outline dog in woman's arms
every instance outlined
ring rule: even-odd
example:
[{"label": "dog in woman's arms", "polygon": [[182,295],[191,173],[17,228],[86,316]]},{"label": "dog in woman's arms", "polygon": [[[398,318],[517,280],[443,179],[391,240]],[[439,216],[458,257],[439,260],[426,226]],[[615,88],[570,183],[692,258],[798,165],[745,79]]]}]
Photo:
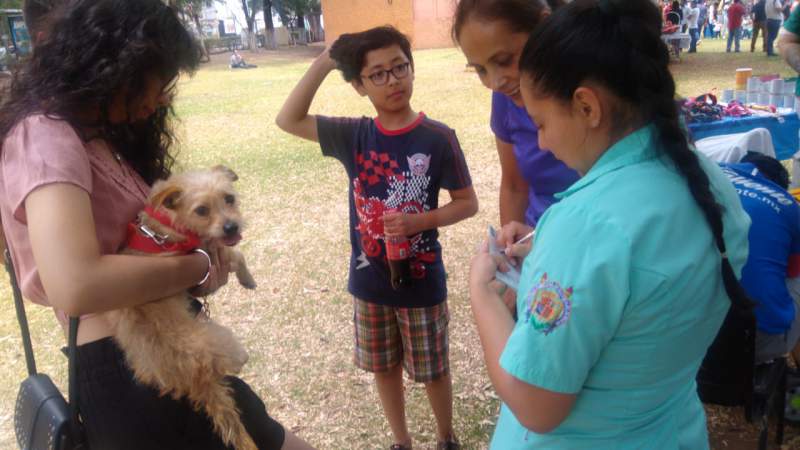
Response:
[{"label": "dog in woman's arms", "polygon": [[[211,420],[215,431],[227,445],[232,445],[238,450],[257,449],[241,422],[231,389],[225,381],[225,376],[238,374],[248,359],[247,353],[230,330],[212,321],[204,313],[198,314],[190,308],[192,299],[187,292],[130,308],[108,312],[114,328],[114,338],[125,354],[127,362],[138,382],[155,387],[164,395],[189,399],[197,410],[205,412]],[[239,202],[232,183],[239,177],[228,168],[217,166],[210,170],[186,172],[155,183],[137,222],[129,225],[128,246],[122,253],[167,256],[183,254],[205,247],[214,240],[224,243],[220,250],[228,254],[231,267],[241,285],[252,290],[257,286],[246,266],[243,254],[232,248],[241,240],[242,218],[238,208]]]}]

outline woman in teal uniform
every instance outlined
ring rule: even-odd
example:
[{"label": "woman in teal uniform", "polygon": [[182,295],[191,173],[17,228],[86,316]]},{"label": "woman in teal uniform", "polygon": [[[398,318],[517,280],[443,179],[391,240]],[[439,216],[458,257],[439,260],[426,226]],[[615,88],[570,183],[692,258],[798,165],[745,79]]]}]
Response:
[{"label": "woman in teal uniform", "polygon": [[660,13],[651,0],[574,0],[534,31],[520,60],[523,102],[539,130],[539,144],[584,177],[566,190],[540,220],[532,247],[523,264],[516,308],[519,319],[516,324],[494,288],[495,260],[484,250],[474,258],[470,276],[471,301],[491,381],[503,402],[491,449],[708,449],[705,414],[696,392],[695,375],[730,306],[745,310],[751,307],[737,280],[747,255],[748,218],[741,207],[735,191],[720,169],[690,149],[679,123],[674,82],[668,69],[669,53],[660,38]]}]

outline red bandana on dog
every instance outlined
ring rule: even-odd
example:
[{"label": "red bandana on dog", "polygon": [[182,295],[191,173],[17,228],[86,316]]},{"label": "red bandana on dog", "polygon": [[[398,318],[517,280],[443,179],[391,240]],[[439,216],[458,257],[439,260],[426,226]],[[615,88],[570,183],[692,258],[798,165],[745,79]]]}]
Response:
[{"label": "red bandana on dog", "polygon": [[[201,243],[198,235],[186,230],[177,230],[187,238],[181,242],[164,242],[159,244],[155,236],[149,236],[140,228],[140,224],[131,221],[128,226],[128,233],[126,246],[131,249],[147,253],[165,253],[169,252],[188,253],[197,248],[199,248]],[[167,215],[157,211],[150,206],[145,206],[145,213],[165,226],[173,227],[170,219]]]}]

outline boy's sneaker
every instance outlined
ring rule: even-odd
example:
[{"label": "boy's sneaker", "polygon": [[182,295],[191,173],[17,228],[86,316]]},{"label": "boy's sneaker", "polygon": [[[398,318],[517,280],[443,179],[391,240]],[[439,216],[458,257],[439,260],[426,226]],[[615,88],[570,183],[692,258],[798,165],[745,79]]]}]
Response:
[{"label": "boy's sneaker", "polygon": [[460,450],[461,448],[460,444],[456,441],[452,440],[448,440],[446,441],[439,441],[437,444],[437,450]]}]

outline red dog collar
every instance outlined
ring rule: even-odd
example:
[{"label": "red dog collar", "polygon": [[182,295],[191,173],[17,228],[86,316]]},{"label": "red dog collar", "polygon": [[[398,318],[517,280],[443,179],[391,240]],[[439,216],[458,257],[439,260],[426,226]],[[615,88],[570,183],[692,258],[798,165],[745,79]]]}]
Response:
[{"label": "red dog collar", "polygon": [[[136,222],[132,222],[128,224],[127,242],[126,246],[131,249],[152,254],[172,252],[183,253],[188,253],[200,246],[201,242],[199,236],[195,233],[181,229],[175,229],[186,236],[186,240],[179,242],[172,242],[168,241],[169,236],[160,236],[147,227]],[[145,206],[145,213],[162,224],[169,227],[174,228],[170,219],[166,214],[157,211],[150,206]]]}]

